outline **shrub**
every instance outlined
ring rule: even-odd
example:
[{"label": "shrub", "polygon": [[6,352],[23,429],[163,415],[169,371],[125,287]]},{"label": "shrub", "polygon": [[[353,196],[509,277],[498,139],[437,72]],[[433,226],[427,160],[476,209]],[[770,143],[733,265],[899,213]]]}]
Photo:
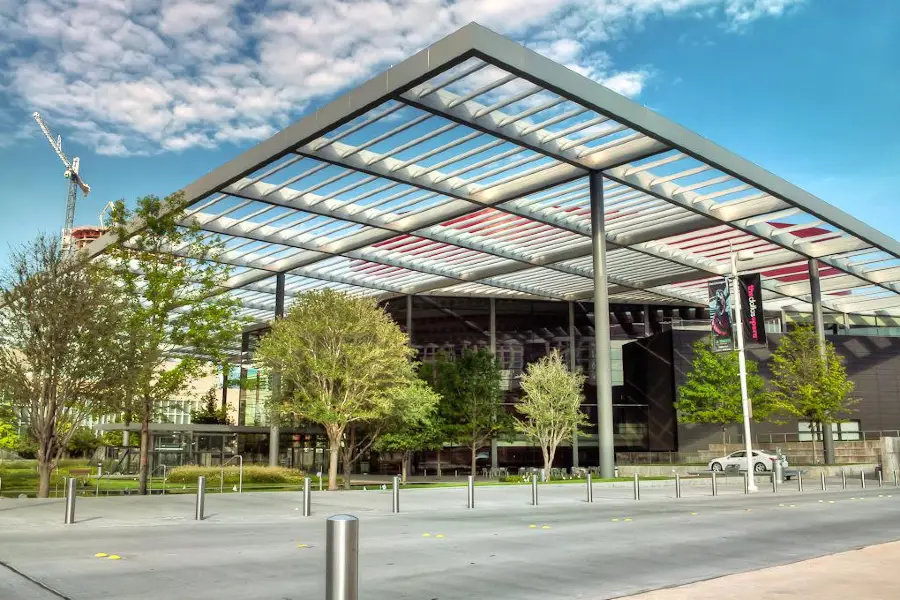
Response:
[{"label": "shrub", "polygon": [[[302,484],[304,474],[298,470],[281,467],[255,466],[244,466],[243,483],[272,484],[284,484],[293,485]],[[221,467],[182,466],[172,469],[168,474],[168,483],[196,484],[198,477],[205,476],[209,485],[220,484]],[[235,485],[239,482],[239,466],[227,466],[224,470],[224,484]]]}]

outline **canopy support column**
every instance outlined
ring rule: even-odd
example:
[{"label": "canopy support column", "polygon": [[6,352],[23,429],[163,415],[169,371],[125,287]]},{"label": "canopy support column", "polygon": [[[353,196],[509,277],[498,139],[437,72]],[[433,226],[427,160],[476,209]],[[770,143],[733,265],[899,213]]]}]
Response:
[{"label": "canopy support column", "polygon": [[[809,259],[809,266],[810,288],[812,302],[814,325],[819,342],[819,350],[821,359],[825,361],[825,344],[824,321],[822,308],[820,278],[819,274],[818,263],[817,259]],[[835,464],[835,456],[832,429],[832,424],[829,422],[822,422],[822,432],[825,464]]]},{"label": "canopy support column", "polygon": [[[270,415],[269,456],[269,466],[278,466],[279,462],[279,452],[280,430],[278,420],[278,415]],[[275,305],[275,319],[281,319],[284,315],[285,287],[285,273],[277,273],[276,278]],[[272,378],[272,390],[274,398],[281,394],[281,377],[280,373],[273,373]]]}]

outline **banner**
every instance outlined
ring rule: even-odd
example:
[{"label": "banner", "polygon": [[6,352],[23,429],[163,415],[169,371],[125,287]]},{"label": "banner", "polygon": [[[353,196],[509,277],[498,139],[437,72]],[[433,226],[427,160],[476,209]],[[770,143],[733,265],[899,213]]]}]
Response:
[{"label": "banner", "polygon": [[745,346],[767,346],[763,307],[761,280],[760,275],[758,273],[739,276],[742,314],[741,313]]},{"label": "banner", "polygon": [[708,286],[709,296],[709,308],[711,331],[711,346],[713,352],[720,352],[733,351],[735,347],[732,319],[732,304],[729,285],[727,279],[716,281],[711,281]]}]

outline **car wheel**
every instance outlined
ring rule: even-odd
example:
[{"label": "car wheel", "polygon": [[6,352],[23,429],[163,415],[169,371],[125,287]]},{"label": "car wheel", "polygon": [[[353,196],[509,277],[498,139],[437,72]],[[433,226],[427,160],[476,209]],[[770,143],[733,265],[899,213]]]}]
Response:
[{"label": "car wheel", "polygon": [[766,467],[765,463],[759,462],[757,462],[754,467],[754,471],[757,472],[763,472],[767,471],[767,467]]},{"label": "car wheel", "polygon": [[723,470],[723,466],[718,462],[716,462],[711,465],[711,471],[718,472],[724,471]]}]

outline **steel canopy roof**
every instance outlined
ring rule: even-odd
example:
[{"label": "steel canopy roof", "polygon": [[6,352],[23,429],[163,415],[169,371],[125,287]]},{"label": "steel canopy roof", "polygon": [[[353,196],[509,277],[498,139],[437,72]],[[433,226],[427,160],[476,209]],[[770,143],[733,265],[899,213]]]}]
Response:
[{"label": "steel canopy roof", "polygon": [[[605,218],[610,303],[706,305],[706,282],[729,271],[729,248],[755,250],[755,257],[740,268],[762,273],[766,309],[809,312],[810,291],[807,260],[818,259],[825,309],[839,313],[900,315],[900,243],[799,188],[636,103],[473,22],[302,119],[184,188],[185,217],[225,244],[216,260],[234,267],[225,292],[240,299],[249,318],[267,322],[275,312],[275,274],[285,272],[287,297],[324,286],[383,298],[407,294],[590,301],[593,297],[588,172],[601,170],[604,176]],[[87,247],[93,257],[116,241],[109,233]],[[130,229],[139,236],[140,222]]]}]

